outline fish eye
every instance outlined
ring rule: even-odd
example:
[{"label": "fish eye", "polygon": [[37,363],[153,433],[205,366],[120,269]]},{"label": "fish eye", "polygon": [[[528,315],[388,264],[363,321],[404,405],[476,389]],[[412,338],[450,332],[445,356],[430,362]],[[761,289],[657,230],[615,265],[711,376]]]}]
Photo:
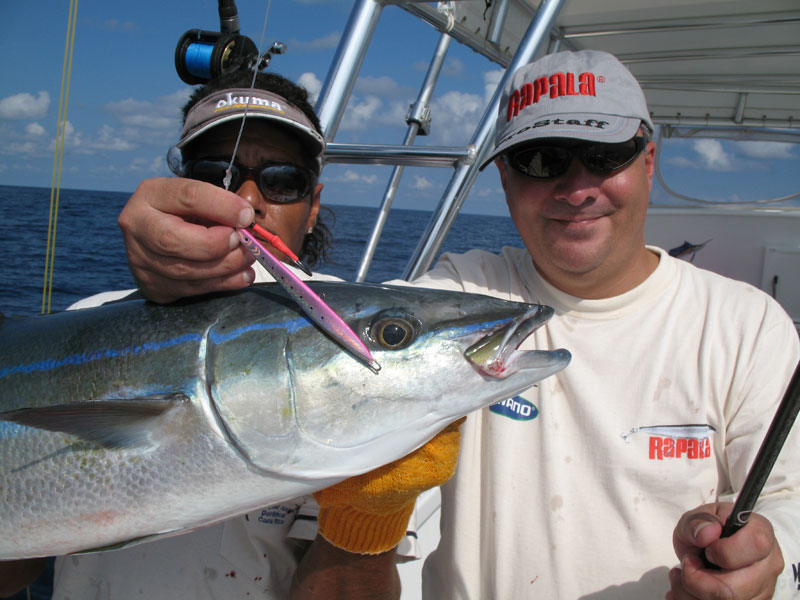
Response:
[{"label": "fish eye", "polygon": [[414,327],[411,323],[404,319],[396,317],[385,317],[374,322],[370,328],[370,335],[379,345],[386,349],[393,350],[401,349],[406,347],[412,343],[416,336],[416,331]]}]

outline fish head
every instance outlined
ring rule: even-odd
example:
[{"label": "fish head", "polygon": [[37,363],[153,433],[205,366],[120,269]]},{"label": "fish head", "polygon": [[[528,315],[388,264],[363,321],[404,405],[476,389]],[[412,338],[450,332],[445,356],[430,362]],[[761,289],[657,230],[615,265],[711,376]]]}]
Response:
[{"label": "fish head", "polygon": [[[249,383],[228,388],[221,382],[215,402],[224,406],[226,425],[241,450],[256,467],[274,470],[277,464],[295,476],[320,477],[323,471],[326,475],[349,476],[395,460],[422,445],[445,426],[471,412],[520,393],[542,379],[566,367],[571,357],[567,350],[523,349],[532,342],[528,337],[554,314],[550,307],[505,301],[482,295],[407,287],[336,283],[312,286],[358,335],[382,367],[376,373],[313,325],[284,332],[278,352],[274,339],[258,352],[263,360],[253,364]],[[258,398],[259,379],[270,382],[270,399]]]}]

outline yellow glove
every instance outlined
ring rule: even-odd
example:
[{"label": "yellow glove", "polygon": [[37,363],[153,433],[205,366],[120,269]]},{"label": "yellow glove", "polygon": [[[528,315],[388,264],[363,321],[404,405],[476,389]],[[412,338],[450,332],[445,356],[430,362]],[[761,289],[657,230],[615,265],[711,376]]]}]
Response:
[{"label": "yellow glove", "polygon": [[454,473],[458,456],[462,418],[447,427],[431,440],[407,456],[365,474],[350,478],[313,494],[320,507],[318,519],[320,534],[333,545],[350,552],[362,554],[378,554],[394,548],[403,538],[418,495],[422,492],[445,483]]}]

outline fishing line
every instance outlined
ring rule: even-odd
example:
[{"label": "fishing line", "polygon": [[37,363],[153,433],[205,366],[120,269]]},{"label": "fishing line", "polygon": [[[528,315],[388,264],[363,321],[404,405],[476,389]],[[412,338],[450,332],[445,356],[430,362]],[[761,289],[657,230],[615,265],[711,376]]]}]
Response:
[{"label": "fishing line", "polygon": [[[360,359],[375,373],[379,372],[380,366],[359,337],[333,309],[309,287],[260,244],[247,228],[237,228],[237,232],[242,243],[247,249],[299,305],[306,315],[332,337],[334,341]],[[266,11],[255,62],[252,66],[253,75],[247,101],[230,162],[223,181],[224,189],[228,191],[232,176],[232,167],[236,157],[254,91],[263,49],[266,29],[272,1],[269,0]],[[306,274],[311,274],[292,252],[288,255]],[[254,222],[250,227],[255,231],[266,231]],[[280,241],[279,236],[266,237],[275,248],[274,240]]]},{"label": "fishing line", "polygon": [[251,82],[250,91],[243,115],[230,162],[223,181],[224,189],[228,192],[232,176],[231,169],[238,151],[239,144],[242,136],[245,123],[251,102],[252,97],[258,72],[258,66],[260,61],[261,53],[263,49],[266,29],[271,6],[271,0],[269,0],[265,15],[257,56],[253,65],[253,76]]},{"label": "fishing line", "polygon": [[54,157],[47,239],[41,313],[46,314],[50,313],[57,219],[64,143],[66,132],[66,117],[71,77],[71,71],[78,0],[71,0],[68,19],[62,75],[56,138],[56,145]]}]

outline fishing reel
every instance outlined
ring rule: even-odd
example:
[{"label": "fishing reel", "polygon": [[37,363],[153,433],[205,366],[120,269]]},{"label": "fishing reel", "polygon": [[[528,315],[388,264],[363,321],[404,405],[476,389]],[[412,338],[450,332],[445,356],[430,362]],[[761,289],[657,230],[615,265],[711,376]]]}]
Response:
[{"label": "fishing reel", "polygon": [[260,56],[256,44],[249,38],[239,34],[239,25],[237,9],[233,0],[219,0],[220,32],[192,29],[183,34],[177,45],[175,53],[175,67],[182,81],[190,85],[202,84],[226,72],[242,68],[262,70],[269,65],[272,55],[285,53],[286,45],[276,41],[269,50]]}]

